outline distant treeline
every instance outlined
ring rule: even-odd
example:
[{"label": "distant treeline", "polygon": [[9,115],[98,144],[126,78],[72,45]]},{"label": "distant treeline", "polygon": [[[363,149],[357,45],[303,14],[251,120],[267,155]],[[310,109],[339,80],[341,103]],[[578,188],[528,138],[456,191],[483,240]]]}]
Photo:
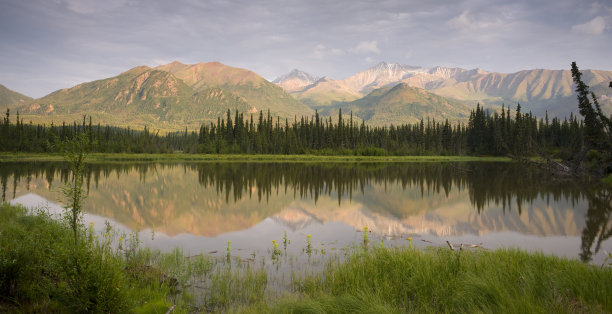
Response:
[{"label": "distant treeline", "polygon": [[187,153],[246,154],[403,155],[509,155],[522,156],[534,154],[536,149],[568,156],[572,150],[582,147],[583,135],[583,124],[573,115],[562,120],[555,118],[549,121],[548,117],[539,119],[530,114],[522,113],[519,104],[514,112],[503,107],[500,113],[487,111],[478,105],[471,113],[468,123],[420,119],[419,123],[375,127],[353,121],[352,113],[347,120],[340,111],[335,123],[331,117],[318,116],[296,118],[292,121],[272,117],[270,113],[245,117],[243,113],[227,111],[226,117],[219,117],[216,123],[201,126],[199,130],[160,134],[149,129],[137,130],[92,124],[91,118],[84,117],[82,122],[58,125],[37,125],[25,123],[18,114],[13,124],[8,108],[0,127],[0,152],[57,152],[61,142],[83,132],[87,133],[94,152],[113,153],[164,153],[183,152]]}]

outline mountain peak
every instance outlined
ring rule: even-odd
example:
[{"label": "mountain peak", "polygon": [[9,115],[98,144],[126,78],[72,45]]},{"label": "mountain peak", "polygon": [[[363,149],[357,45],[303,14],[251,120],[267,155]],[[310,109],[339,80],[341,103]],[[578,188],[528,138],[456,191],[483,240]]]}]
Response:
[{"label": "mountain peak", "polygon": [[375,67],[369,68],[372,70],[379,70],[377,71],[384,70],[388,70],[399,64],[389,63],[383,61],[373,66]]},{"label": "mountain peak", "polygon": [[297,69],[293,69],[288,73],[277,78],[273,81],[272,82],[277,84],[285,82],[291,80],[298,80],[310,83],[311,84],[317,81],[320,78],[311,75],[301,70]]},{"label": "mountain peak", "polygon": [[289,92],[295,92],[300,91],[318,81],[320,78],[311,75],[303,71],[297,69],[293,69],[292,71],[275,79],[272,83],[276,84],[285,90]]},{"label": "mountain peak", "polygon": [[397,63],[390,63],[383,61],[368,70],[383,71],[412,71],[417,70],[423,68],[420,67],[405,65]]},{"label": "mountain peak", "polygon": [[130,69],[122,73],[122,74],[133,73],[142,72],[151,70],[151,68],[147,66],[141,65],[143,66],[137,66]]}]

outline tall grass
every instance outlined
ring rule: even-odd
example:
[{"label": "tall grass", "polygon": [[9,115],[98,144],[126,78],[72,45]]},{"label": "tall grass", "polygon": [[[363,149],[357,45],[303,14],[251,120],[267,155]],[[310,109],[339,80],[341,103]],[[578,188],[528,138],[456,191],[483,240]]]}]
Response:
[{"label": "tall grass", "polygon": [[0,311],[11,311],[15,309],[27,312],[84,312],[116,312],[125,311],[129,306],[127,295],[128,286],[122,274],[122,261],[115,256],[105,254],[104,250],[90,244],[87,239],[82,238],[75,244],[71,229],[63,223],[54,220],[44,213],[33,216],[27,215],[24,208],[16,208],[3,204],[0,209]]},{"label": "tall grass", "polygon": [[576,261],[515,250],[477,251],[452,251],[440,248],[425,250],[372,248],[367,251],[357,251],[345,262],[332,261],[323,273],[303,280],[298,290],[301,299],[279,303],[274,310],[289,309],[295,312],[325,312],[331,307],[334,312],[354,312],[351,306],[338,306],[347,302],[358,308],[372,303],[383,311],[400,312],[507,312],[515,313],[569,312],[591,312],[612,311],[612,269],[608,267],[603,269]]}]

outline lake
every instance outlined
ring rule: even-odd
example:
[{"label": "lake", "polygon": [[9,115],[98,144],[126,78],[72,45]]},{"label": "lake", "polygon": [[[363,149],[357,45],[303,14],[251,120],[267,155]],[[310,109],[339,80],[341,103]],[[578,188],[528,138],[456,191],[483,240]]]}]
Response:
[{"label": "lake", "polygon": [[[85,220],[93,222],[99,232],[107,220],[122,232],[138,231],[142,245],[168,252],[178,246],[189,254],[209,253],[223,255],[230,240],[233,254],[244,257],[271,249],[273,240],[281,242],[285,234],[292,244],[289,249],[298,254],[303,251],[307,235],[311,235],[312,247],[336,250],[362,240],[364,227],[368,227],[371,242],[392,246],[407,245],[409,237],[416,246],[446,246],[448,240],[455,247],[477,245],[483,248],[516,247],[601,264],[612,249],[612,191],[598,184],[555,179],[543,170],[516,163],[474,162],[444,163],[277,163],[200,162],[196,163],[135,163],[89,164],[86,170]],[[55,162],[0,162],[2,200],[31,207],[42,206],[51,211],[60,211],[63,197],[60,189],[71,173],[66,164]]]}]

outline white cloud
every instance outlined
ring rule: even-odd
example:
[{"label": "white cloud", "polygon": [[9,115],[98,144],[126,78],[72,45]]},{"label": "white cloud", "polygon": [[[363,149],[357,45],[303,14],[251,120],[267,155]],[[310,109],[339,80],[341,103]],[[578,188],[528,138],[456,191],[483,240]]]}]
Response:
[{"label": "white cloud", "polygon": [[484,13],[474,14],[466,10],[451,19],[447,22],[451,27],[461,31],[468,31],[470,32],[482,30],[489,32],[498,31],[503,28],[507,31],[510,23],[511,25],[515,19],[512,12],[506,12],[506,14],[498,14]]},{"label": "white cloud", "polygon": [[330,49],[321,44],[318,44],[315,48],[311,56],[316,59],[322,59],[328,56],[335,56],[344,54],[344,51],[340,49],[334,48]]},{"label": "white cloud", "polygon": [[373,41],[362,41],[358,43],[358,45],[353,48],[349,49],[350,52],[357,53],[373,53],[380,54],[381,50],[377,47],[377,41],[375,40]]},{"label": "white cloud", "polygon": [[366,63],[374,63],[375,60],[373,58],[369,57],[368,56],[365,60]]},{"label": "white cloud", "polygon": [[590,21],[585,23],[572,26],[572,31],[580,33],[596,35],[602,34],[606,28],[606,21],[604,17],[598,16]]},{"label": "white cloud", "polygon": [[463,30],[464,29],[469,29],[467,30],[478,28],[478,26],[470,16],[468,11],[463,11],[460,15],[456,16],[447,22],[453,27],[456,28]]}]

